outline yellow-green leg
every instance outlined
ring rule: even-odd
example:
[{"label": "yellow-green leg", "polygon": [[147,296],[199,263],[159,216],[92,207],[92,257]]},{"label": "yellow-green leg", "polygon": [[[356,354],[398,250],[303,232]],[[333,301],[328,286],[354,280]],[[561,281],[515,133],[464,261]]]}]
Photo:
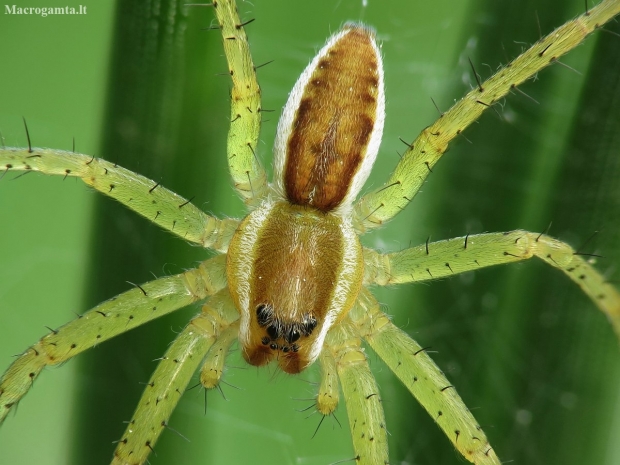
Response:
[{"label": "yellow-green leg", "polygon": [[467,460],[478,465],[500,465],[499,460],[481,428],[456,391],[437,366],[421,347],[403,331],[396,327],[380,309],[379,304],[368,290],[364,288],[354,308],[348,316],[357,327],[362,336],[433,418],[456,448]]},{"label": "yellow-green leg", "polygon": [[410,144],[408,149],[384,186],[365,196],[355,205],[354,216],[354,227],[360,232],[379,227],[398,213],[413,199],[436,163],[446,151],[450,142],[481,116],[483,111],[492,106],[506,96],[510,91],[577,46],[591,33],[620,13],[620,0],[604,0],[582,15],[568,22],[537,42],[529,49],[470,92],[447,111],[433,124],[422,131],[418,137]]},{"label": "yellow-green leg", "polygon": [[58,329],[52,331],[20,355],[3,375],[0,381],[0,423],[28,391],[39,374],[47,365],[54,365],[64,362],[85,350],[113,337],[128,331],[147,322],[198,301],[224,288],[226,284],[224,273],[225,256],[218,256],[203,263],[200,267],[178,275],[161,278],[142,285],[119,295],[99,305]]},{"label": "yellow-green leg", "polygon": [[170,417],[193,375],[209,349],[222,332],[227,330],[238,318],[238,314],[231,300],[227,289],[224,289],[203,306],[202,312],[192,320],[176,338],[158,365],[149,382],[135,412],[115,450],[112,465],[140,465],[145,463],[161,433],[167,426]]},{"label": "yellow-green leg", "polygon": [[430,243],[390,254],[381,254],[368,249],[365,251],[367,262],[365,282],[385,285],[444,278],[452,275],[485,267],[524,260],[536,256],[552,266],[562,271],[584,291],[607,317],[620,339],[620,293],[591,264],[596,257],[580,254],[565,243],[546,235],[519,230],[509,232],[474,235]]},{"label": "yellow-green leg", "polygon": [[361,341],[354,327],[349,322],[346,321],[330,330],[326,339],[326,350],[330,351],[334,359],[344,398],[346,399],[346,406],[355,454],[355,463],[361,465],[380,465],[389,463],[388,454],[387,434],[384,413],[381,403],[381,398],[376,381],[370,369],[365,355],[361,347]]},{"label": "yellow-green leg", "polygon": [[8,172],[15,171],[38,171],[46,174],[80,178],[88,185],[111,197],[170,232],[187,241],[223,252],[227,251],[228,243],[238,224],[238,220],[228,219],[219,220],[206,214],[187,200],[162,186],[158,183],[115,164],[86,155],[57,150],[34,148],[0,148],[0,171]]},{"label": "yellow-green leg", "polygon": [[263,198],[267,191],[267,183],[266,174],[257,157],[257,147],[262,115],[260,89],[256,78],[256,74],[244,28],[244,24],[239,18],[235,2],[231,0],[212,1],[222,34],[224,49],[232,82],[231,95],[231,124],[228,135],[227,154],[229,168],[235,188],[249,206],[254,206]]},{"label": "yellow-green leg", "polygon": [[328,350],[322,350],[319,360],[321,371],[321,380],[316,399],[316,408],[319,413],[325,416],[333,413],[337,408],[339,401],[339,395],[340,387],[338,377],[338,367],[332,351]]},{"label": "yellow-green leg", "polygon": [[225,361],[233,343],[238,340],[239,324],[238,320],[221,332],[219,336],[208,352],[201,369],[200,379],[202,386],[206,389],[213,389],[219,384],[224,371]]}]

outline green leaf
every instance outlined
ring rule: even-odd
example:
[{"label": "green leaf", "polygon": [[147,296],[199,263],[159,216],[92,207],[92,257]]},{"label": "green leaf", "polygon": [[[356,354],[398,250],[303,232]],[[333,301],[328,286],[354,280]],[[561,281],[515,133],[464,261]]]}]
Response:
[{"label": "green leaf", "polygon": [[[82,17],[0,16],[0,38],[5,46],[0,84],[0,129],[7,145],[26,145],[20,116],[26,116],[35,145],[69,149],[74,135],[78,151],[104,157],[161,182],[215,215],[241,216],[241,204],[229,184],[225,156],[229,85],[224,62],[218,30],[208,31],[213,15],[209,8],[195,7],[184,15],[177,4],[162,2],[134,6],[121,1],[115,12],[107,2],[85,2],[89,13]],[[620,353],[610,327],[593,305],[558,272],[536,262],[483,271],[435,283],[377,290],[376,294],[396,322],[424,346],[432,346],[433,356],[485,429],[501,459],[525,463],[618,463],[613,439],[620,431],[618,384]],[[618,38],[603,32],[561,61],[586,74],[581,77],[558,63],[522,88],[540,104],[516,92],[462,136],[435,169],[417,200],[385,228],[364,238],[366,244],[386,250],[471,233],[522,228],[543,232],[552,220],[551,234],[578,247],[599,230],[583,251],[600,254],[599,269],[612,272],[620,261],[618,173]],[[539,37],[536,14],[543,34],[581,12],[582,2],[402,1],[317,2],[239,2],[241,18],[257,20],[247,27],[256,65],[276,60],[258,71],[267,114],[257,154],[268,167],[278,114],[296,78],[327,36],[348,19],[363,20],[377,29],[386,63],[387,117],[383,146],[367,189],[382,183],[404,149],[398,137],[409,140],[439,116],[430,97],[444,110],[475,83],[467,57],[484,77]],[[18,353],[47,331],[41,326],[57,327],[96,303],[141,282],[189,267],[208,256],[72,181],[30,175],[14,180],[8,174],[0,182],[0,301],[1,355]],[[47,370],[0,432],[0,459],[3,463],[106,464],[129,419],[158,357],[197,308],[193,308],[104,344],[64,366]],[[313,439],[320,416],[296,412],[312,405],[318,376],[315,369],[296,377],[244,365],[238,352],[233,353],[224,380],[242,390],[222,385],[228,402],[217,392],[208,393],[207,415],[199,387],[187,393],[169,424],[191,442],[170,431],[163,434],[150,463],[331,463],[353,457],[344,409],[324,421]],[[372,353],[371,366],[378,376],[390,434],[392,462],[447,464],[463,463],[439,429]],[[107,41],[114,43],[108,70]],[[100,149],[96,128],[103,126]]]}]

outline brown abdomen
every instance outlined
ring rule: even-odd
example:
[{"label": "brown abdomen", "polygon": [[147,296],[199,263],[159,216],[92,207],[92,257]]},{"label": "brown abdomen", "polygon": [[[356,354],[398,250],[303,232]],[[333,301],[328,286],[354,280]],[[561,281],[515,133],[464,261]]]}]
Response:
[{"label": "brown abdomen", "polygon": [[338,207],[349,193],[354,177],[361,169],[376,124],[378,100],[383,98],[379,73],[379,56],[371,31],[361,26],[349,25],[320,52],[313,67],[308,68],[299,81],[305,80],[299,106],[294,114],[287,143],[283,179],[287,199],[292,203],[300,205],[309,205],[326,212]]}]

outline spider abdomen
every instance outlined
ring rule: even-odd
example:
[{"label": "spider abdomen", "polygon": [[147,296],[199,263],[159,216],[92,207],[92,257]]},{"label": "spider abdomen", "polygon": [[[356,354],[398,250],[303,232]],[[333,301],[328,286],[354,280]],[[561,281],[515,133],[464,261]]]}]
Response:
[{"label": "spider abdomen", "polygon": [[381,58],[372,30],[359,24],[348,23],[343,29],[331,37],[302,74],[291,92],[279,123],[275,147],[276,180],[281,191],[288,201],[297,205],[307,205],[326,212],[349,206],[361,188],[369,173],[377,153],[383,129],[384,109],[383,71]]},{"label": "spider abdomen", "polygon": [[326,334],[330,327],[347,313],[353,304],[361,286],[363,274],[362,248],[356,235],[348,222],[339,216],[325,213],[311,207],[295,205],[285,202],[267,202],[243,220],[229,247],[227,273],[230,292],[241,315],[240,339],[246,360],[253,365],[263,365],[276,357],[281,368],[288,373],[298,373],[318,357]]}]

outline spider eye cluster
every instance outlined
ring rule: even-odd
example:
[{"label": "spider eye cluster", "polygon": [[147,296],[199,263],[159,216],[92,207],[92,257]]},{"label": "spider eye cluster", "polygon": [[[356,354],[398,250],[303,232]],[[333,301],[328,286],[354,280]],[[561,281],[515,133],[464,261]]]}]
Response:
[{"label": "spider eye cluster", "polygon": [[[296,343],[302,336],[306,337],[311,335],[318,324],[317,320],[312,314],[304,313],[299,321],[287,321],[276,316],[273,306],[269,304],[262,303],[256,306],[257,321],[260,327],[265,329],[267,336],[261,337],[261,343],[273,350],[281,350],[284,352],[298,352],[299,347]],[[278,339],[284,339],[286,344],[278,344]]]}]

